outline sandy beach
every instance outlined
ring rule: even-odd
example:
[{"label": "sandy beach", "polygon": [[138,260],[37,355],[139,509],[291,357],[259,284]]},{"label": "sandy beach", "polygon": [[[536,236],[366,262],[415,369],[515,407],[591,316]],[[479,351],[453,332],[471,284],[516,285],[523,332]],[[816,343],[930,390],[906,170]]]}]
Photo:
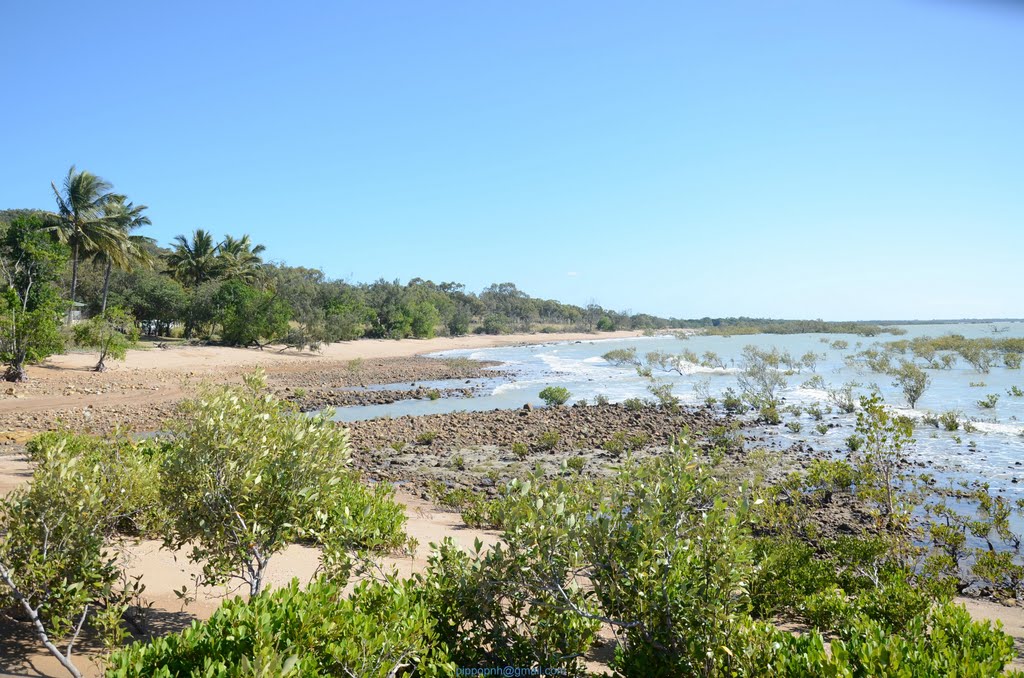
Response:
[{"label": "sandy beach", "polygon": [[[211,346],[174,347],[165,349],[130,350],[124,362],[111,362],[111,371],[132,370],[170,370],[193,371],[199,369],[293,364],[297,361],[341,362],[360,358],[365,359],[405,357],[449,350],[466,350],[527,344],[539,344],[569,341],[592,341],[641,336],[640,332],[630,331],[595,333],[541,333],[494,335],[471,335],[456,337],[438,337],[430,339],[363,339],[326,345],[320,352],[300,352],[269,346],[262,350]],[[92,353],[70,353],[52,357],[41,367],[62,370],[87,370],[96,363]],[[30,378],[43,377],[44,369],[29,367]]]},{"label": "sandy beach", "polygon": [[[95,353],[75,352],[51,357],[41,364],[28,367],[29,382],[0,384],[0,444],[20,443],[36,432],[64,425],[79,430],[105,431],[117,427],[132,430],[151,430],[174,413],[175,404],[190,394],[202,383],[237,383],[245,372],[261,366],[279,388],[287,388],[292,376],[307,375],[298,385],[306,387],[309,374],[326,375],[343,373],[352,361],[395,360],[448,350],[572,341],[589,341],[638,336],[637,332],[484,335],[394,340],[359,340],[328,345],[320,352],[299,352],[271,346],[263,350],[212,346],[172,346],[162,349],[151,343],[141,349],[129,350],[124,361],[108,361],[108,370],[100,374],[91,370],[97,360]],[[402,379],[418,379],[415,372],[401,371]],[[377,383],[387,383],[387,370],[383,371]]]}]

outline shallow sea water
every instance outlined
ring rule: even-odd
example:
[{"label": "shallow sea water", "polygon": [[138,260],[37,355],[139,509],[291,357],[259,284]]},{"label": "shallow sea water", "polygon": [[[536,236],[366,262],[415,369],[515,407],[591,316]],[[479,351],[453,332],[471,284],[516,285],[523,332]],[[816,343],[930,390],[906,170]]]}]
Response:
[{"label": "shallow sea water", "polygon": [[[479,397],[404,401],[386,405],[340,408],[337,413],[338,420],[351,421],[377,417],[518,408],[527,403],[542,405],[538,392],[548,385],[565,386],[576,399],[592,400],[601,393],[614,403],[633,397],[649,398],[648,383],[631,368],[613,366],[600,357],[611,349],[636,347],[638,355],[657,350],[675,354],[688,350],[700,355],[709,350],[718,354],[727,367],[715,369],[694,366],[687,374],[663,373],[657,376],[673,385],[674,393],[686,403],[701,403],[701,387],[717,397],[727,388],[736,389],[742,350],[747,345],[789,352],[795,359],[810,351],[820,356],[815,369],[789,375],[782,395],[786,404],[827,404],[827,393],[802,385],[817,374],[831,387],[855,380],[864,385],[860,393],[875,385],[888,404],[914,417],[956,409],[974,421],[977,432],[946,432],[921,422],[916,429],[912,457],[939,469],[940,481],[983,480],[1002,493],[1024,497],[1024,399],[1007,395],[1012,385],[1024,389],[1024,370],[1010,370],[999,364],[983,375],[961,360],[951,370],[927,370],[932,383],[913,411],[906,407],[902,394],[887,375],[848,367],[845,356],[891,340],[956,333],[969,337],[1024,337],[1024,323],[997,323],[1000,333],[993,333],[993,324],[907,325],[903,336],[885,334],[874,337],[832,334],[760,335],[726,337],[697,335],[685,340],[667,336],[548,344],[438,353],[434,357],[461,357],[499,361],[509,377],[457,382],[421,382],[428,387],[478,386]],[[799,419],[803,429],[795,434],[781,425],[760,430],[778,446],[800,441],[822,450],[842,450],[854,427],[854,416],[834,413],[825,417],[826,422],[838,425],[823,435],[815,432],[816,421],[805,412]],[[993,392],[1000,396],[995,409],[980,408],[977,402]],[[836,339],[848,342],[847,350],[830,347]],[[794,420],[788,413],[783,421]]]}]

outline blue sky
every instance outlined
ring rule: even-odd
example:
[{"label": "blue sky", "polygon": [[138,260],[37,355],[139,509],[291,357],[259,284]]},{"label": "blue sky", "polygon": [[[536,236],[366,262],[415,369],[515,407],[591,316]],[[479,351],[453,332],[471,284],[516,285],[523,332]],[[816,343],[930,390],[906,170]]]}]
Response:
[{"label": "blue sky", "polygon": [[0,207],[52,207],[49,185],[74,164],[102,175],[133,200],[150,205],[151,235],[163,242],[196,228],[254,236],[275,260],[321,268],[332,277],[361,281],[383,278],[457,280],[474,290],[496,281],[513,281],[532,295],[682,317],[740,315],[837,319],[1024,316],[1020,260],[1024,237],[1024,5],[1014,2],[937,0],[646,2],[245,2],[5,3],[0,59]]}]

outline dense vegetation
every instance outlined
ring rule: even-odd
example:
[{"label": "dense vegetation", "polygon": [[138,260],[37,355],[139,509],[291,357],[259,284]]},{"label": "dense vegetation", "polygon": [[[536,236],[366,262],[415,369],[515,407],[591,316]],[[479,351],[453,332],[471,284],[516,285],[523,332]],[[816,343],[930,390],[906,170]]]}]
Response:
[{"label": "dense vegetation", "polygon": [[[69,338],[60,336],[58,319],[104,315],[113,308],[133,319],[137,329],[150,336],[196,338],[243,346],[279,343],[298,348],[365,337],[397,338],[476,333],[498,334],[522,331],[653,329],[668,327],[667,320],[648,315],[615,312],[593,304],[584,307],[531,297],[511,283],[497,283],[476,294],[453,282],[436,283],[416,277],[405,284],[382,280],[362,285],[328,279],[321,271],[265,261],[266,249],[245,235],[220,237],[202,229],[178,237],[166,248],[135,232],[151,223],[145,205],[133,203],[96,174],[71,168],[60,186],[53,184],[55,210],[9,210],[0,212],[1,255],[8,291],[4,300],[5,336],[0,336],[0,349],[11,368],[10,378],[23,378],[22,365],[62,349]],[[100,369],[108,342],[89,341],[101,351]]]},{"label": "dense vegetation", "polygon": [[[187,405],[169,437],[143,442],[52,433],[35,440],[30,450],[38,462],[31,484],[0,503],[0,574],[5,598],[36,623],[37,633],[76,675],[71,650],[83,622],[99,630],[109,646],[108,676],[442,676],[463,668],[506,666],[556,668],[571,676],[586,675],[581,658],[593,647],[601,626],[616,636],[615,669],[623,676],[998,676],[1014,654],[1013,640],[987,622],[974,622],[951,597],[968,588],[987,588],[1012,599],[1024,595],[1019,536],[1009,526],[1021,509],[980,487],[938,489],[904,472],[910,429],[876,400],[862,400],[857,428],[865,443],[849,461],[818,461],[768,484],[761,475],[776,463],[769,457],[715,437],[699,446],[684,432],[665,455],[625,460],[614,476],[588,477],[567,466],[562,476],[524,475],[513,480],[496,496],[466,494],[459,500],[466,524],[501,530],[500,543],[463,550],[448,540],[431,546],[425,570],[411,578],[359,566],[371,552],[403,547],[401,512],[385,490],[367,491],[345,470],[346,434],[321,417],[295,418],[287,405],[264,394],[258,374],[245,387],[216,390]],[[115,545],[136,535],[160,536],[205,567],[197,586],[235,576],[249,584],[250,597],[227,601],[210,619],[176,634],[124,645],[128,632],[146,628],[141,582],[126,579]],[[323,571],[312,583],[265,590],[260,585],[262,568],[285,544],[300,539],[324,550]],[[859,507],[848,530],[829,531],[821,517],[843,507]],[[797,622],[807,629],[799,635],[780,629],[780,622]],[[742,466],[724,464],[727,454],[744,454]]]},{"label": "dense vegetation", "polygon": [[[323,549],[323,572],[342,581],[357,563],[354,554],[401,548],[405,542],[403,509],[392,501],[390,486],[368,489],[348,466],[347,431],[335,426],[328,414],[304,418],[290,405],[266,394],[260,374],[248,375],[245,387],[216,389],[182,405],[181,417],[168,436],[136,441],[120,434],[105,438],[62,432],[45,433],[30,442],[29,453],[35,462],[31,484],[0,499],[0,610],[12,609],[32,624],[40,641],[74,675],[79,675],[72,653],[82,628],[87,622],[110,648],[121,645],[129,632],[146,630],[146,606],[141,599],[144,583],[128,576],[123,544],[136,537],[162,539],[167,547],[183,550],[189,559],[203,567],[194,587],[239,579],[254,598],[259,595],[267,565],[289,543],[300,541]],[[178,594],[188,599],[195,591],[187,587]]]}]

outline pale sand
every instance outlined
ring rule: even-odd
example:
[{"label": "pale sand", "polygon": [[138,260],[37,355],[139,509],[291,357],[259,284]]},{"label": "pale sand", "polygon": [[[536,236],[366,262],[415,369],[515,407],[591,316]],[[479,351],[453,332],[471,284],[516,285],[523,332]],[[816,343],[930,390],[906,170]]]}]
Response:
[{"label": "pale sand", "polygon": [[[393,340],[379,339],[364,339],[325,345],[320,353],[298,352],[269,346],[265,350],[207,346],[141,350],[130,350],[125,361],[107,361],[112,369],[196,371],[206,368],[239,367],[266,365],[293,364],[300,361],[346,361],[359,358],[365,359],[407,357],[440,351],[573,341],[589,341],[636,337],[641,333],[633,331],[618,332],[488,335]],[[49,358],[44,365],[58,370],[28,367],[30,378],[48,379],[57,377],[62,369],[82,370],[91,368],[96,363],[96,353],[70,353]]]},{"label": "pale sand", "polygon": [[[108,371],[101,373],[92,372],[98,355],[93,352],[76,352],[50,357],[42,365],[28,366],[28,383],[0,385],[0,445],[22,443],[36,432],[50,428],[59,419],[92,410],[105,421],[113,421],[113,414],[128,428],[145,430],[173,413],[174,404],[190,395],[200,382],[238,382],[245,372],[260,366],[273,373],[316,370],[333,371],[344,369],[350,361],[409,357],[438,351],[574,341],[593,341],[640,336],[636,331],[602,333],[517,334],[496,336],[480,335],[452,338],[388,340],[361,340],[331,344],[316,354],[267,346],[266,350],[209,346],[177,346],[131,350],[123,361],[107,361]],[[79,416],[70,420],[76,428],[84,423]]]}]

